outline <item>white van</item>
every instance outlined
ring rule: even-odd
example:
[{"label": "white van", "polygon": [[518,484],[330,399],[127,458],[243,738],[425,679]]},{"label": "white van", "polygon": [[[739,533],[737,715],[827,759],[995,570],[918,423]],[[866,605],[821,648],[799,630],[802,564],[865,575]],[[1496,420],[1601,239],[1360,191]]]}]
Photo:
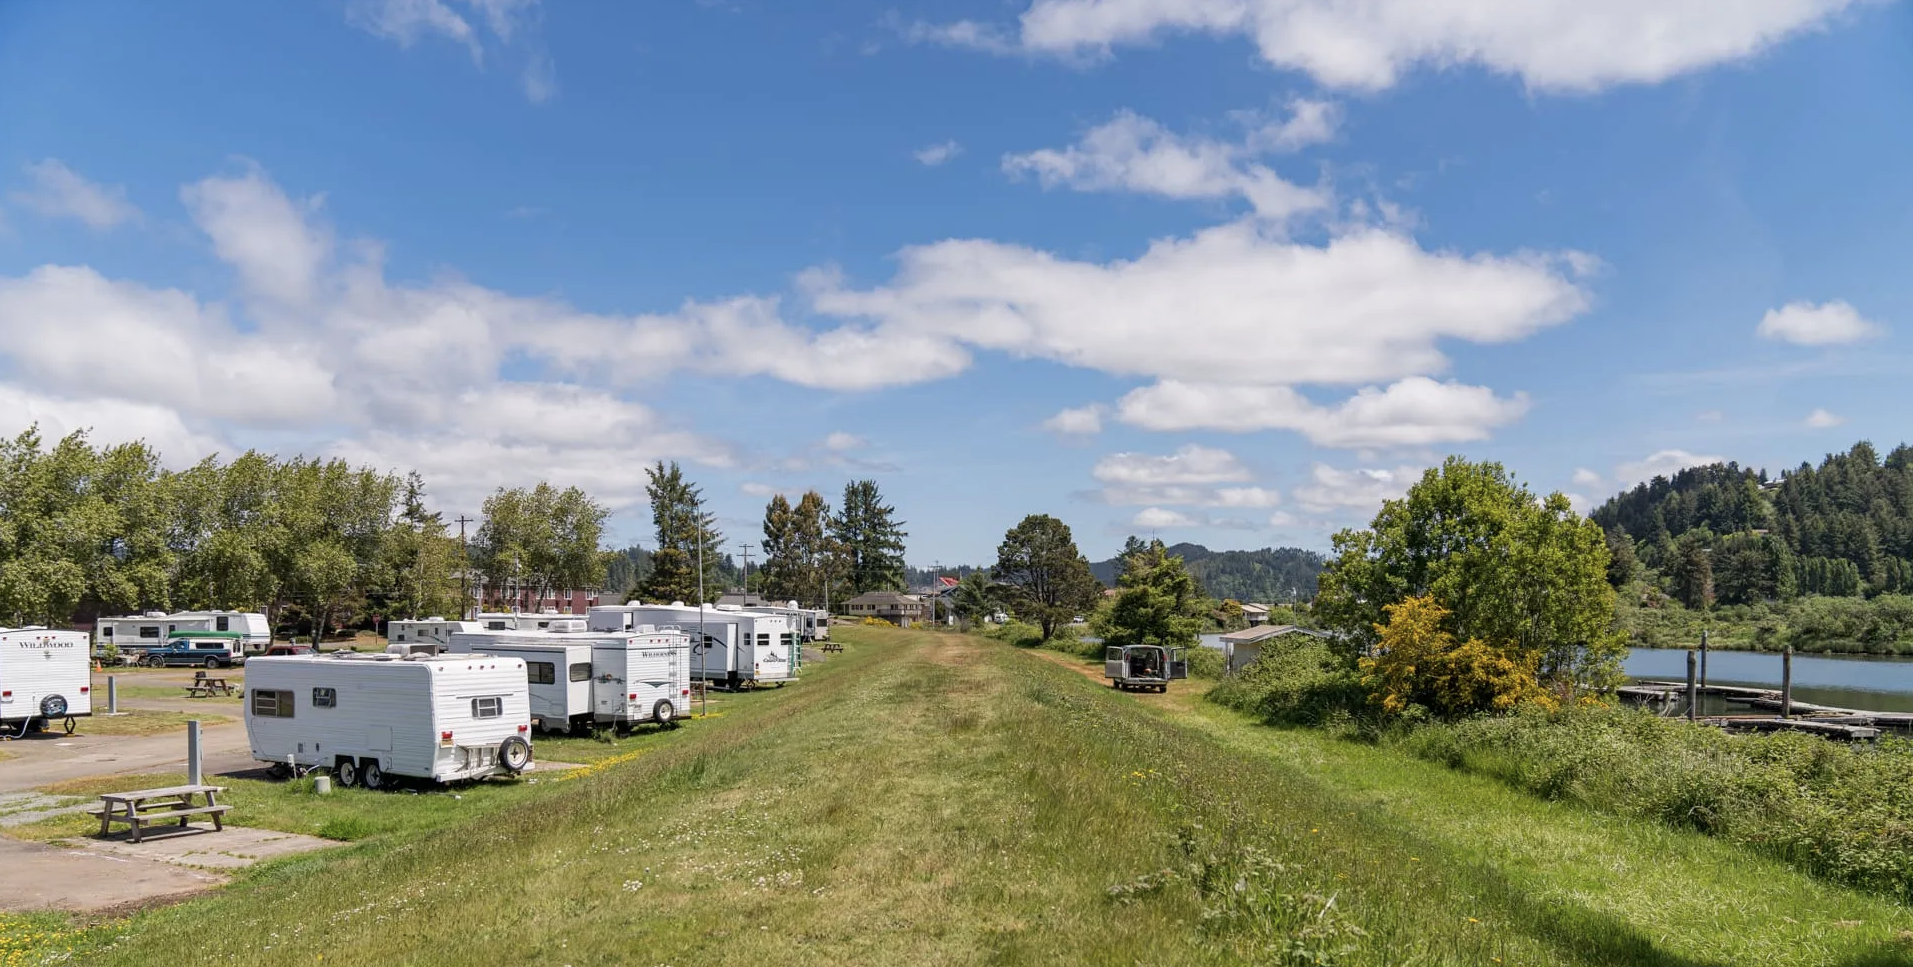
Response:
[{"label": "white van", "polygon": [[63,720],[71,733],[74,718],[91,714],[91,661],[85,632],[50,630],[41,626],[17,629],[0,628],[0,727],[21,733]]},{"label": "white van", "polygon": [[688,707],[691,681],[690,636],[680,630],[661,631],[647,626],[630,631],[572,632],[506,631],[455,634],[450,653],[483,653],[522,658],[526,664],[533,718],[541,731],[585,731],[595,726],[623,730],[644,722],[670,726]]},{"label": "white van", "polygon": [[1187,678],[1187,664],[1183,649],[1149,645],[1111,646],[1105,648],[1105,676],[1112,681],[1112,686],[1120,690],[1151,689],[1161,692],[1167,692],[1168,682]]},{"label": "white van", "polygon": [[163,646],[174,631],[217,631],[239,633],[244,653],[257,653],[269,647],[272,637],[266,616],[260,613],[228,611],[187,611],[173,613],[150,611],[139,616],[101,617],[95,622],[95,646],[115,645],[123,655],[136,656],[151,648]]},{"label": "white van", "polygon": [[516,774],[533,768],[525,663],[519,658],[477,655],[403,656],[338,652],[329,655],[261,657],[246,664],[245,721],[254,758],[269,764],[277,775],[314,767],[329,768],[339,785],[386,788],[399,776],[442,783]]},{"label": "white van", "polygon": [[[701,608],[676,603],[665,605],[630,604],[593,607],[587,615],[587,626],[594,631],[635,630],[645,625],[681,630],[692,637],[691,672],[693,678],[733,688],[792,681],[792,654],[799,647],[789,617],[742,610],[730,606]],[[704,639],[697,640],[701,622]]]},{"label": "white van", "polygon": [[435,616],[423,619],[392,620],[387,623],[386,635],[389,645],[404,646],[396,650],[404,654],[422,653],[433,654],[445,652],[454,634],[480,631],[482,625],[475,621],[449,621],[441,617]]}]

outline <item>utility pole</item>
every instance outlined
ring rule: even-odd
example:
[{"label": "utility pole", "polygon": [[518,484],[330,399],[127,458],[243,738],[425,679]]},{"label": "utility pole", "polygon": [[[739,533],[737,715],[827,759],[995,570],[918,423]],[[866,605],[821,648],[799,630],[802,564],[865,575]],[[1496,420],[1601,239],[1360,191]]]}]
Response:
[{"label": "utility pole", "polygon": [[697,552],[697,585],[699,605],[699,620],[698,625],[700,646],[706,643],[704,620],[705,599],[704,576],[704,530],[702,526],[701,497],[693,491],[694,523],[696,530]]},{"label": "utility pole", "polygon": [[470,620],[473,616],[471,609],[471,596],[469,586],[470,561],[466,533],[466,525],[474,520],[461,514],[457,521],[460,527],[461,557],[460,579],[461,595],[461,603],[460,620]]},{"label": "utility pole", "polygon": [[749,591],[750,557],[751,551],[754,545],[748,542],[739,543],[743,561],[743,592],[745,607],[749,606],[750,591]]}]

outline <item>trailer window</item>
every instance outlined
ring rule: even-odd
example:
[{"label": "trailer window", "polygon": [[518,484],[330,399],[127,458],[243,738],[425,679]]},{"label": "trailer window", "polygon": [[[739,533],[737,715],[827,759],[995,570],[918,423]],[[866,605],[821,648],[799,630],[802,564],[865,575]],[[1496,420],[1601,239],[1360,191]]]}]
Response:
[{"label": "trailer window", "polygon": [[505,621],[489,621],[486,625],[487,630],[507,630]]},{"label": "trailer window", "polygon": [[584,682],[592,679],[592,664],[588,662],[572,663],[569,668],[569,681],[574,682]]},{"label": "trailer window", "polygon": [[550,684],[555,682],[555,665],[551,662],[534,662],[526,662],[528,682],[532,684]]},{"label": "trailer window", "polygon": [[473,717],[480,719],[501,717],[503,713],[503,702],[501,697],[482,697],[473,699],[471,704]]},{"label": "trailer window", "polygon": [[222,631],[229,631],[229,618],[226,616],[218,616],[215,620],[215,630]]},{"label": "trailer window", "polygon": [[101,630],[102,636],[106,638],[112,638],[114,630],[112,626],[104,626]]},{"label": "trailer window", "polygon": [[255,717],[292,717],[294,713],[293,693],[288,690],[271,690],[253,689],[252,694],[252,710]]},{"label": "trailer window", "polygon": [[160,637],[160,629],[156,626],[141,626],[138,631],[138,636],[143,639],[156,639]]},{"label": "trailer window", "polygon": [[329,687],[315,687],[312,692],[312,707],[317,708],[336,708],[336,689]]}]

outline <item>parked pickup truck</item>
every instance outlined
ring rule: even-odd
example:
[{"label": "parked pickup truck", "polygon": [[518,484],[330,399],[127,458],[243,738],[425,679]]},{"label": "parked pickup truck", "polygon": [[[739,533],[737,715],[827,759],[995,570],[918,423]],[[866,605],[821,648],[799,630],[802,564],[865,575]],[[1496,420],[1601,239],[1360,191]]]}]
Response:
[{"label": "parked pickup truck", "polygon": [[178,666],[227,667],[243,663],[243,642],[239,633],[197,632],[175,632],[164,645],[150,649],[144,655],[142,663],[150,667]]}]

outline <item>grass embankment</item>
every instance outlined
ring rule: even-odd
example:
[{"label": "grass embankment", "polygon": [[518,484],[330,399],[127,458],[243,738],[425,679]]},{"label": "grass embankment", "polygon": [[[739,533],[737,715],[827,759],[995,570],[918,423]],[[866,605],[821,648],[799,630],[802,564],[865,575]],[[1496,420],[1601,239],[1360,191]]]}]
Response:
[{"label": "grass embankment", "polygon": [[577,964],[1205,964],[1322,962],[1360,964],[1890,965],[1912,953],[1893,933],[1913,925],[1902,908],[1835,888],[1705,838],[1546,803],[1397,753],[1260,727],[1224,710],[1194,706],[1185,690],[1165,696],[1120,696],[1059,663],[974,638],[842,627],[850,652],[807,670],[802,686],[736,701],[720,721],[694,724],[627,759],[430,833],[395,833],[353,848],[280,861],[221,893],[97,930],[75,959],[90,964],[284,963],[458,965]]}]

